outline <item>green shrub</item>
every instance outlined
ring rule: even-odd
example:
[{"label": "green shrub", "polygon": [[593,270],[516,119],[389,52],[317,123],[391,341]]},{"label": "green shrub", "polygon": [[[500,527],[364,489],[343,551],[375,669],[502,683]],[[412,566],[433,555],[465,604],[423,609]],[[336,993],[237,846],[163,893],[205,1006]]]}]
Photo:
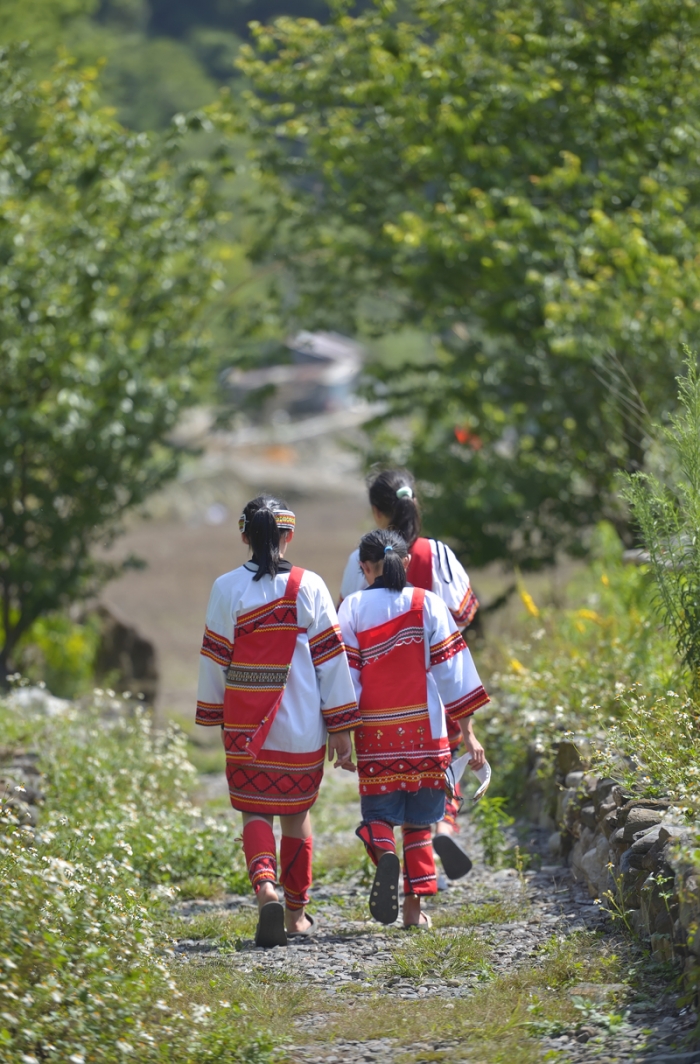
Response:
[{"label": "green shrub", "polygon": [[21,640],[15,656],[17,668],[31,683],[44,682],[53,694],[68,699],[85,694],[94,685],[94,663],[100,636],[98,624],[92,618],[83,623],[74,622],[64,613],[53,613],[37,619]]},{"label": "green shrub", "polygon": [[178,989],[178,969],[168,948],[165,898],[176,896],[172,884],[198,877],[207,884],[215,875],[224,884],[240,886],[243,866],[232,824],[202,816],[188,798],[195,774],[184,753],[185,737],[175,729],[159,733],[143,711],[130,717],[104,706],[49,719],[28,712],[23,719],[0,702],[0,730],[6,745],[30,742],[42,755],[46,795],[37,834],[0,820],[0,1058],[4,1064],[33,1064],[50,1060],[62,1064],[108,1064],[129,1059],[145,1064],[264,1064],[273,1054],[275,1039],[266,1031],[255,1030],[235,1004],[225,1001],[195,1005]]},{"label": "green shrub", "polygon": [[482,726],[488,754],[494,766],[493,793],[505,795],[514,803],[520,799],[528,766],[528,749],[534,744],[545,754],[557,740],[569,733],[588,735],[596,749],[604,750],[608,766],[628,748],[613,750],[610,740],[618,740],[638,726],[652,729],[649,717],[644,725],[639,719],[639,700],[661,709],[669,689],[679,685],[679,664],[672,637],[659,624],[653,600],[654,588],[647,567],[622,564],[623,546],[611,525],[603,524],[597,527],[592,544],[593,559],[571,582],[565,592],[565,606],[539,608],[522,586],[520,591],[525,609],[521,641],[483,653],[480,669],[489,677],[494,699]]},{"label": "green shrub", "polygon": [[664,446],[665,478],[645,472],[628,477],[625,496],[638,523],[648,555],[655,585],[655,606],[675,639],[679,656],[685,666],[690,689],[696,696],[700,695],[700,510],[700,378],[696,357],[686,349],[686,376],[678,378],[680,411],[671,419],[670,427],[662,431],[661,441]]},{"label": "green shrub", "polygon": [[196,773],[186,754],[187,739],[183,732],[172,724],[159,731],[148,712],[138,707],[129,715],[120,712],[110,718],[94,706],[83,711],[72,707],[63,717],[40,726],[35,742],[42,753],[42,768],[47,777],[47,796],[52,809],[66,813],[82,832],[93,836],[96,857],[118,852],[145,884],[175,884],[195,876],[219,879],[228,890],[249,889],[236,829],[231,819],[203,815],[189,798],[196,784]]}]

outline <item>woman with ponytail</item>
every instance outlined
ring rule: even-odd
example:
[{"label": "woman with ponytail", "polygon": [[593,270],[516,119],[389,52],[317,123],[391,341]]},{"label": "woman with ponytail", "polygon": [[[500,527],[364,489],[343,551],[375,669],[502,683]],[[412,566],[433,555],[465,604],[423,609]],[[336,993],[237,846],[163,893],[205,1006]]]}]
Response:
[{"label": "woman with ponytail", "polygon": [[484,765],[484,752],[472,729],[472,713],[489,701],[464,641],[443,601],[431,591],[411,586],[406,580],[411,558],[405,540],[394,530],[376,530],[363,537],[357,554],[368,589],[352,593],[340,606],[339,618],[362,721],[355,735],[360,790],[362,821],[357,831],[377,869],[368,904],[375,919],[388,925],[398,917],[399,864],[394,835],[395,825],[403,826],[404,926],[429,926],[429,917],[421,910],[421,898],[437,892],[437,881],[431,839],[431,825],[443,818],[445,809],[445,771],[451,759],[447,728],[448,715],[458,725],[476,770]]},{"label": "woman with ponytail", "polygon": [[[353,686],[332,599],[320,576],[288,564],[283,557],[294,536],[295,515],[281,499],[261,494],[246,505],[238,523],[242,540],[252,550],[251,560],[215,580],[208,607],[202,647],[196,721],[200,725],[222,727],[231,805],[243,814],[243,846],[251,882],[256,894],[260,913],[255,944],[264,947],[286,945],[288,935],[309,935],[315,924],[305,912],[311,880],[312,842],[309,811],[317,797],[324,767],[326,738],[329,758],[336,757],[335,766],[354,771],[350,731],[360,723]],[[272,819],[278,815],[282,832],[279,873]],[[278,880],[284,891],[284,908],[274,887]]]}]

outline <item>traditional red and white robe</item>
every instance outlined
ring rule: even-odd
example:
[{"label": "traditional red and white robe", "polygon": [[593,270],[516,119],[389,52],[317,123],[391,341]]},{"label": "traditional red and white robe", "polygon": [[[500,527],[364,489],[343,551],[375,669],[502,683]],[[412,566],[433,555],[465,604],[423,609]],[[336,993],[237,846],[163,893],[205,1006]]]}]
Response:
[{"label": "traditional red and white robe", "polygon": [[[410,549],[411,559],[407,575],[410,584],[433,592],[446,604],[458,628],[464,628],[472,621],[478,608],[478,602],[471,588],[469,576],[449,546],[437,540],[419,537]],[[367,584],[359,564],[359,549],[355,549],[349,557],[342,580],[340,596],[341,602],[354,592],[366,589]]]},{"label": "traditional red and white robe", "polygon": [[458,722],[489,701],[468,649],[445,604],[435,594],[408,586],[400,593],[379,587],[351,594],[340,606],[339,618],[363,725],[355,733],[361,794],[375,794],[399,790],[413,791],[425,786],[441,789],[444,785],[444,771],[451,759],[447,730],[447,713]]},{"label": "traditional red and white robe", "polygon": [[[227,775],[232,806],[241,811],[286,815],[305,811],[314,804],[322,780],[327,733],[353,729],[360,723],[353,685],[333,603],[322,578],[304,569],[294,605],[284,601],[291,568],[287,563],[274,579],[266,575],[259,581],[252,580],[258,565],[250,562],[216,579],[211,592],[201,653],[196,722],[204,726],[223,726],[226,720]],[[280,704],[254,761],[245,755],[246,726],[235,727],[236,688],[244,692],[282,683],[276,674],[290,664]],[[269,638],[269,653],[264,662],[258,658],[260,673],[268,672],[261,680],[237,667],[235,647],[237,632],[241,641],[263,618]],[[296,632],[291,661],[280,661],[274,631],[288,631],[291,624]]]}]

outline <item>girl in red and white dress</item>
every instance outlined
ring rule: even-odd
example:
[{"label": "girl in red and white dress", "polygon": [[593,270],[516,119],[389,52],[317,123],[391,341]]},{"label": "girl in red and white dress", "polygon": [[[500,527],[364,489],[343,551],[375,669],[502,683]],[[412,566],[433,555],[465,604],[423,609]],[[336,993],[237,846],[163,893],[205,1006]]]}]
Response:
[{"label": "girl in red and white dress", "polygon": [[[331,596],[319,575],[285,563],[283,556],[294,535],[295,516],[281,500],[263,494],[247,504],[238,523],[243,541],[252,548],[251,561],[216,579],[210,596],[200,660],[197,724],[222,727],[231,806],[243,813],[243,846],[251,882],[257,895],[259,914],[256,944],[265,947],[287,944],[287,935],[309,934],[314,922],[304,911],[311,883],[312,841],[309,811],[317,797],[323,773],[326,739],[330,758],[336,756],[335,765],[354,771],[350,731],[360,723],[354,689]],[[279,816],[282,830],[279,879],[284,891],[285,907],[280,904],[274,885],[278,879],[276,849],[272,826],[274,815]]]},{"label": "girl in red and white dress", "polygon": [[[420,536],[421,518],[413,477],[404,469],[390,469],[375,475],[369,484],[369,500],[376,525],[380,528],[390,528],[399,532],[408,545],[411,557],[407,573],[408,584],[434,592],[446,604],[458,628],[463,629],[473,621],[479,605],[471,587],[469,576],[449,546],[440,541]],[[449,878],[459,878],[471,869],[471,860],[452,838],[457,829],[456,821],[461,795],[458,787],[456,796],[447,800],[445,818],[437,824],[435,844]],[[348,558],[341,585],[340,601],[357,591],[368,587],[356,549]],[[457,755],[462,742],[461,729],[448,717],[448,736],[453,757]]]},{"label": "girl in red and white dress", "polygon": [[431,839],[431,825],[443,817],[445,806],[445,771],[451,759],[447,730],[447,713],[459,725],[475,769],[484,765],[484,750],[472,731],[472,713],[489,701],[465,643],[443,601],[430,591],[407,585],[406,571],[411,561],[405,541],[397,532],[379,529],[362,537],[358,557],[369,588],[351,594],[340,606],[339,619],[363,723],[354,734],[360,785],[362,822],[357,831],[377,869],[370,897],[370,913],[382,923],[391,923],[397,917],[399,868],[393,827],[403,827],[404,887],[404,926],[425,925],[430,923],[420,904],[420,898],[438,891]]}]

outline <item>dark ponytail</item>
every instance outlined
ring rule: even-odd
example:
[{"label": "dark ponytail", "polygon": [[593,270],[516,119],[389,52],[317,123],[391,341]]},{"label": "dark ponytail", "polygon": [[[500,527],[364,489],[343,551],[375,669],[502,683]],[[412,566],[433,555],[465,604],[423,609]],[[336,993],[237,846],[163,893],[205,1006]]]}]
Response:
[{"label": "dark ponytail", "polygon": [[391,528],[399,532],[410,547],[420,534],[421,526],[420,510],[415,495],[415,482],[410,473],[402,469],[382,471],[371,479],[369,485],[369,502],[378,510],[389,519]]},{"label": "dark ponytail", "polygon": [[407,543],[397,531],[388,530],[375,530],[362,537],[359,548],[359,561],[383,562],[383,573],[384,585],[388,590],[397,591],[403,590],[407,581],[403,561],[408,555]]},{"label": "dark ponytail", "polygon": [[284,501],[269,495],[260,495],[248,503],[243,511],[242,518],[245,518],[245,531],[252,550],[253,560],[258,564],[258,569],[252,580],[258,581],[267,574],[274,579],[279,570],[280,559],[280,543],[287,534],[279,529],[274,511],[289,509]]}]

